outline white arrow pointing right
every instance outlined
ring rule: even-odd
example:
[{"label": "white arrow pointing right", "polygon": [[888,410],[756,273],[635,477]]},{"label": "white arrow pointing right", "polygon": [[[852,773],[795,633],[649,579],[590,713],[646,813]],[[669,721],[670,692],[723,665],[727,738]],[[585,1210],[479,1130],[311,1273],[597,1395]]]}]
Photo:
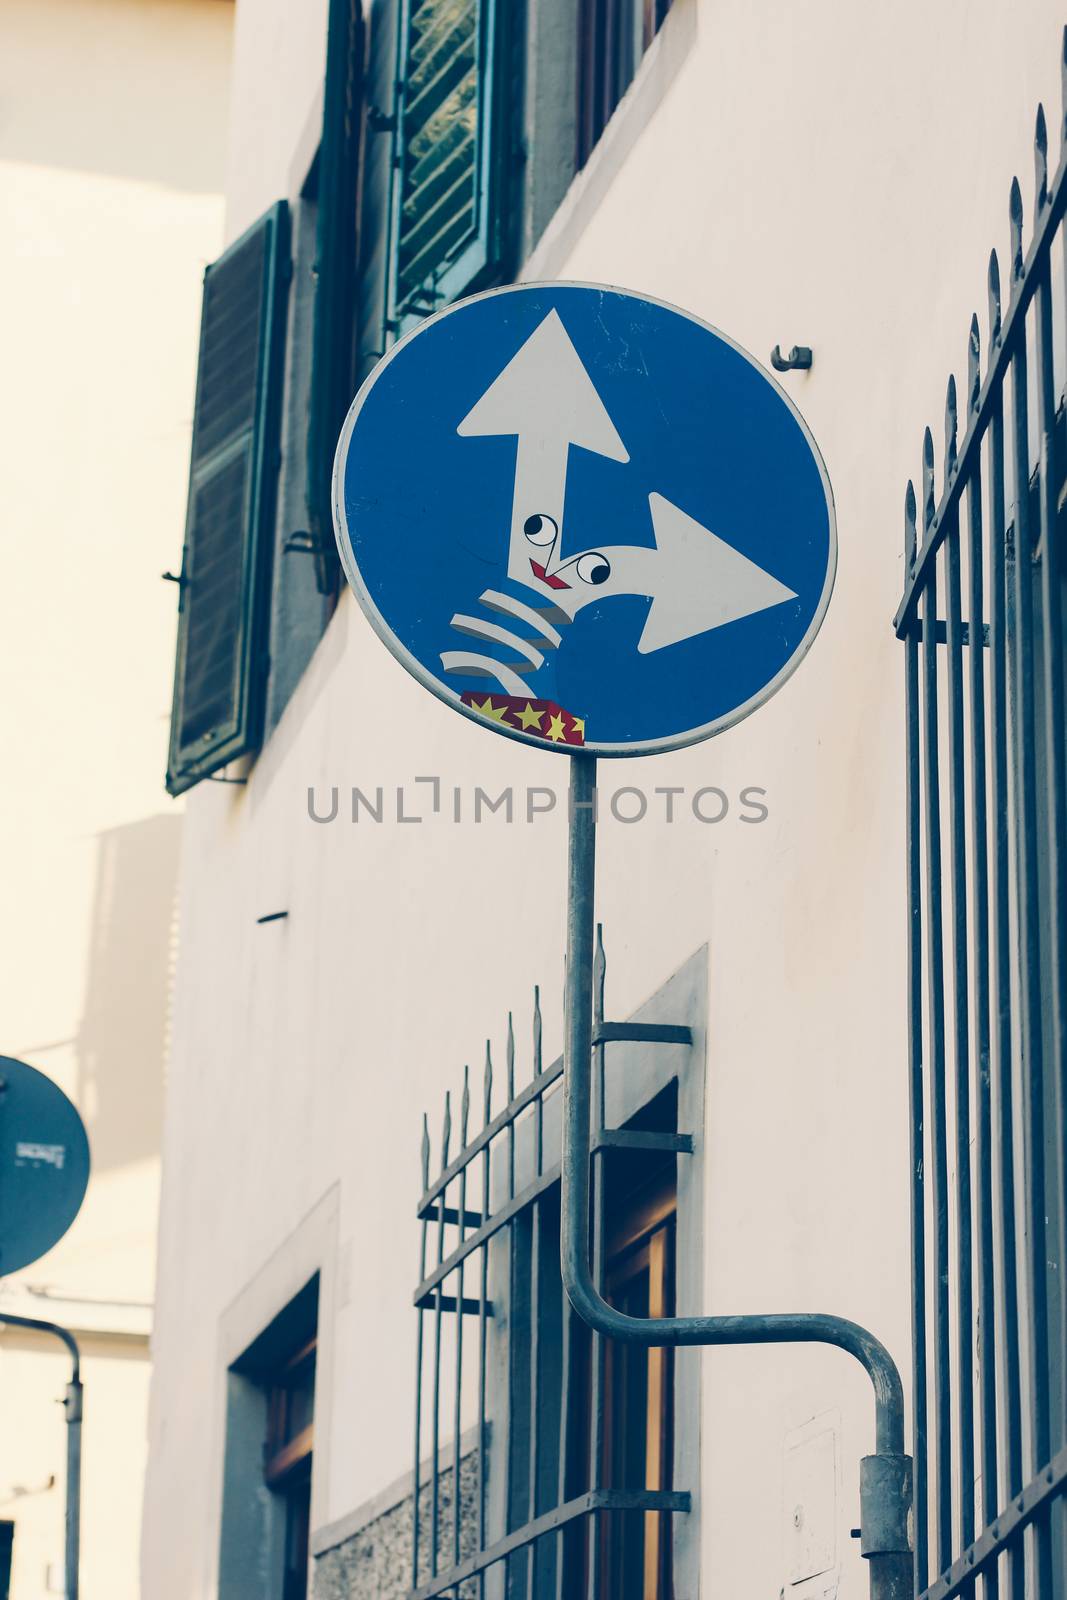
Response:
[{"label": "white arrow pointing right", "polygon": [[639,653],[648,653],[796,598],[796,593],[664,497],[654,492],[649,498],[657,549],[647,552],[645,586],[629,591],[650,594],[653,602],[638,644]]}]

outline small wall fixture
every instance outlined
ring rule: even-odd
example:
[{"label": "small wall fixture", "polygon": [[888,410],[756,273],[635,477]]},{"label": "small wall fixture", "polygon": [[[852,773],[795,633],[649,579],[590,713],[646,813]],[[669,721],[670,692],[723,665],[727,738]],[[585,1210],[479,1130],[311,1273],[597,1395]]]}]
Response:
[{"label": "small wall fixture", "polygon": [[791,348],[787,355],[783,356],[779,345],[776,344],[770,355],[770,361],[774,370],[781,372],[793,370],[806,370],[811,368],[813,359],[811,347],[795,345]]},{"label": "small wall fixture", "polygon": [[256,919],[258,926],[287,918],[289,914],[287,910],[283,910],[261,916]]}]

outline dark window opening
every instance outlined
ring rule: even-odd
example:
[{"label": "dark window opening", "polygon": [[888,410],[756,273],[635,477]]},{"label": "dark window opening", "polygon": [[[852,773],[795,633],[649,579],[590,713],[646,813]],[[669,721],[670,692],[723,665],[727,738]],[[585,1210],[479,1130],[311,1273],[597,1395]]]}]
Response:
[{"label": "dark window opening", "polygon": [[[318,1281],[317,1276],[289,1303],[230,1368],[219,1585],[220,1600],[307,1600],[309,1589],[310,1519],[314,1429]],[[256,1563],[248,1561],[251,1548],[261,1552]]]},{"label": "dark window opening", "polygon": [[580,0],[578,67],[579,98],[577,166],[583,168],[614,111],[632,81],[644,55],[651,44],[669,9],[670,0]]}]

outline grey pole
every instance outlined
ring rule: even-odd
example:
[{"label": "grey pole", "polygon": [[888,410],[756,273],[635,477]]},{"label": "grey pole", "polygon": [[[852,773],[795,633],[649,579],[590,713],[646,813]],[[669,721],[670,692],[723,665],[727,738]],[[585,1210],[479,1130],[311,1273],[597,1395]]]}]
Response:
[{"label": "grey pole", "polygon": [[67,1330],[51,1322],[0,1312],[0,1323],[29,1329],[55,1336],[66,1346],[72,1361],[72,1375],[66,1389],[64,1401],[67,1429],[67,1464],[65,1530],[65,1600],[79,1600],[81,1465],[81,1428],[83,1412],[83,1388],[80,1372],[80,1351],[74,1336]]},{"label": "grey pole", "polygon": [[639,1319],[618,1311],[602,1298],[593,1279],[589,1256],[590,1157],[596,813],[596,757],[582,752],[570,757],[570,797],[565,1012],[561,1248],[562,1277],[573,1308],[591,1328],[609,1338],[642,1346],[716,1345],[795,1342],[828,1343],[846,1351],[862,1364],[872,1382],[875,1400],[875,1454],[862,1459],[860,1479],[860,1551],[869,1562],[870,1600],[912,1600],[913,1578],[909,1523],[911,1507],[911,1461],[904,1451],[904,1405],[901,1378],[889,1352],[871,1333],[853,1322],[821,1312]]}]

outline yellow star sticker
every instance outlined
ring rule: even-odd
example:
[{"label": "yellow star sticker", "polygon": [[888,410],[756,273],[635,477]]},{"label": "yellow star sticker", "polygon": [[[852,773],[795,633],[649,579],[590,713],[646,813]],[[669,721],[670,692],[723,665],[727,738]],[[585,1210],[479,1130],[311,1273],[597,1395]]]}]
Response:
[{"label": "yellow star sticker", "polygon": [[492,702],[491,697],[487,696],[485,702],[481,704],[472,699],[473,708],[481,714],[495,721],[503,722],[507,708],[505,704],[496,708]]},{"label": "yellow star sticker", "polygon": [[518,720],[525,731],[531,727],[541,730],[541,719],[542,713],[534,710],[531,703],[527,703],[526,708],[518,713]]},{"label": "yellow star sticker", "polygon": [[585,724],[584,719],[572,716],[572,732],[584,740]]},{"label": "yellow star sticker", "polygon": [[559,742],[566,738],[562,714],[558,714],[550,718],[550,723],[548,731],[548,736],[552,741]]}]

